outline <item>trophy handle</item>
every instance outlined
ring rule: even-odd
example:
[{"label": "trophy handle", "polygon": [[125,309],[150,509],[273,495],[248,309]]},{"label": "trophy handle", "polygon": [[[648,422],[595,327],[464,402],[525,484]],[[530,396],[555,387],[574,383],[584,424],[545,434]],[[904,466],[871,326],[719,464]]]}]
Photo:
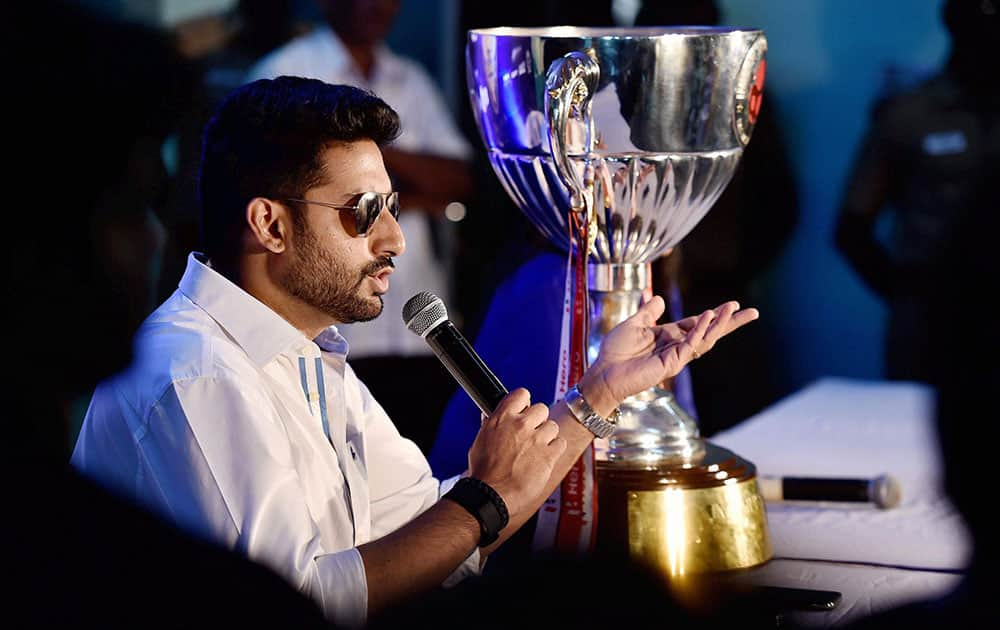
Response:
[{"label": "trophy handle", "polygon": [[751,135],[756,123],[761,104],[766,70],[766,62],[767,42],[765,36],[761,35],[754,39],[745,56],[737,75],[733,119],[736,135],[744,147],[749,143]]},{"label": "trophy handle", "polygon": [[583,123],[585,131],[585,151],[589,155],[593,148],[593,120],[591,114],[591,101],[598,84],[600,73],[598,62],[585,52],[573,51],[554,61],[549,67],[546,78],[546,95],[545,104],[549,149],[558,174],[571,193],[571,204],[574,209],[584,210],[586,185],[570,161],[567,137],[570,131],[569,124],[571,118],[577,118]]}]

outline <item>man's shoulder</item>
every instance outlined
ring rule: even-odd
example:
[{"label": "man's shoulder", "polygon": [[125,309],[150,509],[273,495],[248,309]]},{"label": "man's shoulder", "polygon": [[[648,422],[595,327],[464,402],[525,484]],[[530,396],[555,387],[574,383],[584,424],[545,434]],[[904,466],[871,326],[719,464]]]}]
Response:
[{"label": "man's shoulder", "polygon": [[263,78],[271,78],[282,75],[292,75],[311,76],[319,65],[328,66],[336,65],[330,58],[329,49],[333,48],[328,30],[320,27],[316,27],[311,30],[296,37],[261,57],[251,65],[245,77],[246,82]]},{"label": "man's shoulder", "polygon": [[135,335],[133,363],[127,374],[138,381],[137,385],[162,392],[176,383],[201,379],[225,378],[235,374],[256,373],[252,360],[212,317],[181,293],[177,292],[146,319]]},{"label": "man's shoulder", "polygon": [[409,74],[429,78],[431,74],[420,61],[408,55],[398,52],[387,46],[384,45],[378,48],[379,62],[387,64],[392,68],[399,71],[405,71]]},{"label": "man's shoulder", "polygon": [[413,58],[394,51],[386,46],[379,49],[379,62],[386,66],[387,71],[386,75],[388,79],[401,85],[405,85],[407,89],[416,89],[426,92],[438,93],[439,89],[430,72],[421,62]]},{"label": "man's shoulder", "polygon": [[213,388],[222,382],[240,391],[257,392],[263,389],[260,372],[242,349],[222,333],[218,325],[201,319],[191,312],[165,312],[157,311],[147,319],[134,336],[133,361],[125,370],[102,381],[94,390],[85,421],[95,426],[103,426],[105,432],[123,430],[138,435],[160,408],[176,406],[188,397],[185,392],[206,391],[206,386]]},{"label": "man's shoulder", "polygon": [[930,124],[943,111],[952,109],[958,96],[955,84],[944,73],[930,76],[898,90],[889,92],[880,97],[873,106],[874,118],[886,125],[898,125],[909,127],[915,124]]}]

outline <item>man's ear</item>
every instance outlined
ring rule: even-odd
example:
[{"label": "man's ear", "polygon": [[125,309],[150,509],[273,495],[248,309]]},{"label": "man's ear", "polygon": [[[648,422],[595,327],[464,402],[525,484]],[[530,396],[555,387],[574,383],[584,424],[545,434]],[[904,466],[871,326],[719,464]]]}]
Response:
[{"label": "man's ear", "polygon": [[246,221],[250,232],[251,242],[273,253],[283,253],[288,246],[287,239],[290,233],[291,217],[287,207],[270,199],[259,197],[252,198],[246,208]]}]

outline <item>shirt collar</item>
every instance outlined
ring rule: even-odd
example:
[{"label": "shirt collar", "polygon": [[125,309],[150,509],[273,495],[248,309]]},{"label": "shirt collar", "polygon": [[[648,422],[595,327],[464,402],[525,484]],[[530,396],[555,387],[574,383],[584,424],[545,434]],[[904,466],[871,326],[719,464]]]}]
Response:
[{"label": "shirt collar", "polygon": [[323,331],[313,340],[323,351],[335,354],[345,359],[349,349],[348,343],[335,326],[331,326]]},{"label": "shirt collar", "polygon": [[[304,334],[267,306],[203,262],[204,255],[192,252],[189,256],[186,269],[179,283],[179,290],[217,322],[235,341],[255,363],[262,366],[283,352],[298,349],[308,342]],[[346,356],[348,348],[347,343],[334,326],[322,332],[314,341],[323,350]]]},{"label": "shirt collar", "polygon": [[[349,70],[362,83],[368,83],[361,75],[345,45],[333,29],[326,25],[318,25],[312,33],[326,50],[322,53],[329,63],[339,71]],[[397,57],[383,41],[375,47],[375,64],[374,73],[370,82],[374,84],[382,79],[394,78],[398,74],[396,61]]]},{"label": "shirt collar", "polygon": [[323,25],[316,26],[311,36],[316,40],[323,49],[320,53],[327,62],[338,71],[347,68],[353,68],[352,60],[348,51],[334,31],[329,26]]}]

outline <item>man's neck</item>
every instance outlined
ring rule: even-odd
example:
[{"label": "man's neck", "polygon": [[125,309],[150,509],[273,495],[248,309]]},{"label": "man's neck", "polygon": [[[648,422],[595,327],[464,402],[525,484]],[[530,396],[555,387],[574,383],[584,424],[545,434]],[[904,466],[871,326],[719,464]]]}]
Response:
[{"label": "man's neck", "polygon": [[314,339],[326,329],[337,322],[324,313],[289,294],[271,280],[271,276],[263,270],[249,268],[254,262],[244,261],[236,275],[228,275],[225,271],[220,271],[232,281],[303,333],[309,339]]},{"label": "man's neck", "polygon": [[376,62],[376,44],[365,42],[353,41],[345,37],[343,33],[335,31],[340,39],[342,44],[349,54],[354,64],[365,80],[371,80],[374,74]]},{"label": "man's neck", "polygon": [[963,91],[979,109],[994,111],[1000,100],[1000,91],[995,82],[983,80],[983,77],[990,76],[994,69],[977,55],[977,51],[962,49],[953,49],[947,63],[948,69],[955,81],[962,87]]}]

